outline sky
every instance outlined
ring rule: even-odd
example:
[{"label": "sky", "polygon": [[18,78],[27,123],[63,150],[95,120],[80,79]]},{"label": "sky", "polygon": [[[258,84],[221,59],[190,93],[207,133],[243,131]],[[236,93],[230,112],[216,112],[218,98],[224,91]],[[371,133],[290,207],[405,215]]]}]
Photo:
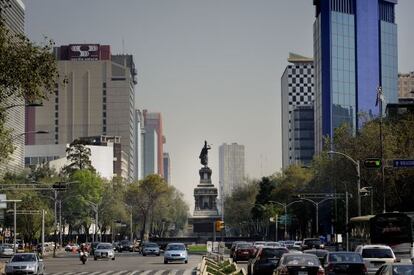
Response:
[{"label": "sky", "polygon": [[[193,190],[199,181],[198,170],[201,166],[198,157],[205,140],[212,145],[209,155],[209,165],[213,170],[213,182],[218,188],[218,149],[221,144],[236,142],[245,146],[246,174],[249,178],[258,178],[280,171],[282,162],[281,133],[280,79],[287,64],[287,59],[290,51],[312,58],[313,52],[312,29],[315,11],[311,0],[72,0],[25,0],[26,10],[26,32],[30,39],[40,42],[45,36],[53,40],[57,46],[73,43],[97,43],[110,45],[113,54],[127,53],[133,55],[138,73],[138,83],[135,88],[136,94],[136,108],[162,113],[166,140],[165,151],[170,153],[172,184],[182,192],[190,205],[194,205]],[[414,71],[414,37],[412,33],[414,0],[400,0],[396,12],[398,30],[399,72]]]}]

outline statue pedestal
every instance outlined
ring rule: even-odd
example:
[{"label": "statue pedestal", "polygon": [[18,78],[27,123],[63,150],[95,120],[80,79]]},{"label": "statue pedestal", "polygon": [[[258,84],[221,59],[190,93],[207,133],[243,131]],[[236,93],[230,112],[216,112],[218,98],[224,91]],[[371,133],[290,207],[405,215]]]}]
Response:
[{"label": "statue pedestal", "polygon": [[218,211],[216,201],[218,193],[217,188],[212,184],[211,179],[212,170],[206,166],[199,169],[200,178],[200,182],[194,190],[195,205],[194,209],[193,214],[188,220],[190,227],[192,227],[192,235],[195,236],[208,238],[213,236],[214,232],[215,221],[222,219]]}]

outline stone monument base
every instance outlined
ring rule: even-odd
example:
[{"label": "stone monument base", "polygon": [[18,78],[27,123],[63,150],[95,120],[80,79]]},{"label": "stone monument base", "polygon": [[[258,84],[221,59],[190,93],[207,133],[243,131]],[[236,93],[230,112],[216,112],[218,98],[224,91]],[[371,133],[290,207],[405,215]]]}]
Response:
[{"label": "stone monument base", "polygon": [[[188,232],[193,236],[191,237],[198,237],[208,239],[210,239],[214,237],[215,226],[215,222],[219,220],[221,220],[221,216],[217,215],[213,216],[192,216],[188,218],[188,223],[192,229],[192,232]],[[217,233],[215,234],[219,234],[221,233]]]}]

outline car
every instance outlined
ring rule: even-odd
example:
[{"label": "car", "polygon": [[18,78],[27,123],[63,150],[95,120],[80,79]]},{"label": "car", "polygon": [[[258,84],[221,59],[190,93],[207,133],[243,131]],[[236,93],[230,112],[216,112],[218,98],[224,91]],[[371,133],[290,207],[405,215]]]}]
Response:
[{"label": "car", "polygon": [[235,250],[232,257],[233,261],[236,262],[241,260],[243,261],[247,261],[254,255],[256,250],[254,246],[250,243],[240,243],[236,245]]},{"label": "car", "polygon": [[264,246],[267,247],[282,247],[283,245],[281,243],[277,242],[266,242]]},{"label": "car", "polygon": [[283,255],[279,261],[274,273],[276,275],[325,275],[324,270],[320,263],[319,259],[315,255],[311,254],[292,252],[290,252]]},{"label": "car", "polygon": [[115,260],[115,253],[113,247],[111,243],[98,243],[95,248],[93,256],[95,261],[99,259],[110,259]]},{"label": "car", "polygon": [[328,250],[322,249],[307,249],[309,250],[304,250],[303,253],[313,254],[317,256],[320,261],[323,266],[324,264],[325,258],[326,254],[327,256]]},{"label": "car", "polygon": [[293,250],[301,250],[301,248],[302,242],[300,241],[295,241],[292,247],[288,249]]},{"label": "car", "polygon": [[5,266],[5,275],[24,274],[34,274],[38,275],[40,274],[44,274],[44,264],[42,259],[40,259],[36,253],[16,253]]},{"label": "car", "polygon": [[247,267],[249,275],[258,275],[262,274],[265,275],[267,274],[272,275],[274,270],[276,267],[282,255],[289,252],[288,248],[282,247],[265,247],[260,248],[258,252],[256,253],[255,257],[250,260]]},{"label": "car", "polygon": [[188,262],[188,255],[186,247],[183,243],[169,243],[166,247],[164,253],[164,264],[168,264],[169,262],[173,262],[180,261],[185,263],[186,265]]},{"label": "car", "polygon": [[324,247],[324,245],[322,244],[320,239],[316,238],[305,238],[302,242],[301,247],[302,251],[314,248],[319,249],[323,249]]},{"label": "car", "polygon": [[117,247],[117,251],[120,252],[126,251],[133,252],[134,248],[134,246],[132,242],[128,240],[123,240],[119,242]]},{"label": "car", "polygon": [[152,255],[160,256],[160,249],[158,245],[159,244],[148,242],[150,243],[144,243],[142,247],[142,254],[143,256]]},{"label": "car", "polygon": [[294,245],[295,241],[291,240],[285,240],[287,241],[283,241],[283,244],[286,248],[291,249]]},{"label": "car", "polygon": [[14,255],[14,251],[13,246],[12,244],[4,244],[0,245],[0,257],[10,257]]},{"label": "car", "polygon": [[232,258],[235,251],[236,246],[240,243],[248,243],[245,241],[236,241],[234,242],[233,242],[231,247],[230,250],[230,258]]},{"label": "car", "polygon": [[90,248],[90,255],[94,255],[94,252],[96,248],[100,242],[92,242]]},{"label": "car", "polygon": [[362,257],[367,268],[368,274],[375,274],[376,272],[383,264],[392,263],[396,261],[395,255],[393,251],[390,246],[384,245],[360,245],[356,248],[355,252],[359,253]]},{"label": "car", "polygon": [[325,257],[324,264],[325,275],[347,274],[362,275],[367,275],[367,269],[365,265],[361,255],[355,252],[344,252],[328,252]]},{"label": "car", "polygon": [[389,263],[381,266],[375,274],[376,275],[410,275],[414,274],[414,266],[413,264],[405,263]]}]

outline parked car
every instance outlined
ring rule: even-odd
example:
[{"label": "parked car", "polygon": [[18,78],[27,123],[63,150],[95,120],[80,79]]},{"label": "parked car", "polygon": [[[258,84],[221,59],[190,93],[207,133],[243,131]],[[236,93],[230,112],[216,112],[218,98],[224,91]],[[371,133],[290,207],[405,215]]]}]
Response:
[{"label": "parked car", "polygon": [[128,240],[123,240],[119,242],[117,247],[117,251],[120,252],[126,251],[133,252],[134,248],[134,246],[132,242]]},{"label": "parked car", "polygon": [[242,261],[247,261],[255,254],[256,250],[254,246],[250,243],[240,243],[236,245],[235,250],[232,257],[233,261],[236,262],[241,260]]},{"label": "parked car", "polygon": [[325,275],[345,274],[362,275],[367,275],[367,269],[361,256],[361,255],[355,252],[329,252],[325,257],[324,263]]},{"label": "parked car", "polygon": [[304,250],[306,250],[314,248],[319,249],[323,249],[324,247],[324,245],[322,244],[320,239],[316,238],[305,238],[302,243],[301,245],[301,249]]},{"label": "parked car", "polygon": [[164,264],[168,264],[169,262],[176,261],[183,261],[186,265],[188,262],[188,255],[186,247],[183,243],[171,243],[166,246],[164,253]]},{"label": "parked car", "polygon": [[274,270],[277,266],[278,262],[283,254],[290,252],[287,248],[283,247],[261,247],[255,257],[250,260],[247,267],[248,271],[248,275],[259,275],[263,274],[264,275],[268,274],[272,275]]},{"label": "parked car", "polygon": [[142,247],[142,254],[143,256],[152,255],[160,256],[160,249],[157,243],[144,243]]},{"label": "parked car", "polygon": [[113,247],[111,243],[98,243],[94,249],[94,258],[95,262],[97,259],[110,259],[115,260],[115,253]]},{"label": "parked car", "polygon": [[309,250],[304,250],[303,253],[313,254],[317,256],[321,263],[321,265],[324,265],[325,257],[328,253],[328,250],[322,249],[307,249]]},{"label": "parked car", "polygon": [[410,275],[414,274],[414,266],[413,264],[405,263],[389,263],[382,266],[381,266],[379,270],[374,274],[377,275]]},{"label": "parked car", "polygon": [[10,257],[14,255],[14,251],[13,246],[12,244],[4,244],[0,245],[0,257]]},{"label": "parked car", "polygon": [[5,275],[24,274],[44,274],[44,265],[43,260],[38,257],[36,253],[17,253],[12,257],[10,261],[6,263],[5,270]]},{"label": "parked car", "polygon": [[324,269],[320,264],[319,260],[316,255],[311,254],[291,252],[283,255],[279,262],[274,274],[279,275],[324,275]]},{"label": "parked car", "polygon": [[362,257],[367,268],[368,274],[375,274],[378,269],[383,265],[389,263],[393,263],[397,260],[393,251],[389,246],[385,245],[361,245],[356,248],[355,252],[359,253]]}]

